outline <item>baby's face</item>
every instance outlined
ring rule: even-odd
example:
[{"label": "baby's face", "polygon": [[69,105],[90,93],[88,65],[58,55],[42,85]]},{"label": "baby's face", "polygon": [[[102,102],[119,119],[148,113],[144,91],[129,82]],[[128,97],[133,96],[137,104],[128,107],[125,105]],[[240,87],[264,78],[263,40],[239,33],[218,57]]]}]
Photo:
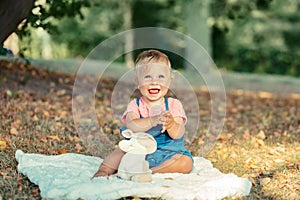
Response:
[{"label": "baby's face", "polygon": [[168,91],[171,81],[171,68],[165,64],[161,63],[149,63],[149,64],[142,66],[138,66],[137,71],[137,83],[139,87],[139,89],[142,95],[149,101],[153,102],[158,101],[165,96]]}]

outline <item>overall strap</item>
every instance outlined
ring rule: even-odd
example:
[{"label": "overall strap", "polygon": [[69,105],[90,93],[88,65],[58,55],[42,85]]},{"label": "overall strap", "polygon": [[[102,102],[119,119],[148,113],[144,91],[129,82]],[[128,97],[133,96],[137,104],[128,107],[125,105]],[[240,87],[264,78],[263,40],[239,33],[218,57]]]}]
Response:
[{"label": "overall strap", "polygon": [[[166,105],[166,110],[169,110],[168,99],[167,97],[164,97],[165,107]],[[140,98],[136,98],[136,103],[138,107],[140,104]],[[139,117],[144,118],[142,116]]]},{"label": "overall strap", "polygon": [[169,110],[168,99],[167,97],[164,97],[165,102],[166,110]]},{"label": "overall strap", "polygon": [[[140,102],[140,98],[136,98],[136,103],[139,108]],[[145,118],[141,115],[140,113],[140,118]]]}]

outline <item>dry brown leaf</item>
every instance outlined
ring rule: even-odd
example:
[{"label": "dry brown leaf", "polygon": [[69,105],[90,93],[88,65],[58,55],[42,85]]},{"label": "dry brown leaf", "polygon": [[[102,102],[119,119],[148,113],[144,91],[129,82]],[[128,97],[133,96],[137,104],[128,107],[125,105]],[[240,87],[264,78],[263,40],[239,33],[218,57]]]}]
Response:
[{"label": "dry brown leaf", "polygon": [[46,135],[47,139],[55,140],[56,141],[60,141],[60,139],[58,135],[47,135],[47,137]]},{"label": "dry brown leaf", "polygon": [[48,119],[50,117],[50,113],[47,111],[43,111],[43,117],[44,119]]},{"label": "dry brown leaf", "polygon": [[77,152],[79,152],[84,148],[78,143],[77,142],[74,148]]},{"label": "dry brown leaf", "polygon": [[16,128],[11,128],[10,130],[10,134],[13,135],[18,135],[19,133]]},{"label": "dry brown leaf", "polygon": [[8,147],[7,142],[6,140],[2,139],[0,141],[0,149],[1,151],[6,149]]},{"label": "dry brown leaf", "polygon": [[229,134],[223,133],[218,137],[218,139],[219,141],[224,142],[228,141],[233,135],[234,134],[227,133]]},{"label": "dry brown leaf", "polygon": [[267,185],[269,182],[270,184],[271,178],[267,177],[265,179],[264,177],[261,181],[262,185]]},{"label": "dry brown leaf", "polygon": [[251,135],[250,136],[250,132],[248,128],[247,131],[246,129],[243,135],[243,138],[246,140],[250,139]]},{"label": "dry brown leaf", "polygon": [[260,130],[258,134],[255,136],[259,139],[263,140],[267,137],[266,136],[263,130]]},{"label": "dry brown leaf", "polygon": [[269,92],[259,92],[258,95],[259,97],[264,99],[268,99],[273,97],[273,94]]},{"label": "dry brown leaf", "polygon": [[12,95],[12,94],[11,90],[7,90],[6,93],[7,96],[11,97]]},{"label": "dry brown leaf", "polygon": [[41,141],[45,143],[46,141],[47,143],[47,137],[46,136],[42,136],[40,139]]},{"label": "dry brown leaf", "polygon": [[66,94],[66,90],[62,89],[63,90],[59,90],[55,93],[59,96],[62,96]]},{"label": "dry brown leaf", "polygon": [[256,141],[259,146],[265,146],[265,144],[263,140],[261,139],[257,139]]},{"label": "dry brown leaf", "polygon": [[11,123],[11,126],[17,128],[19,128],[22,123],[22,120],[20,119],[16,119],[15,121]]},{"label": "dry brown leaf", "polygon": [[204,144],[204,141],[201,137],[198,141],[198,145],[200,145]]},{"label": "dry brown leaf", "polygon": [[56,152],[59,154],[64,154],[69,152],[65,149],[61,149]]},{"label": "dry brown leaf", "polygon": [[286,161],[282,159],[281,159],[275,159],[274,161],[277,163],[282,163]]},{"label": "dry brown leaf", "polygon": [[35,114],[32,118],[32,120],[36,122],[39,121],[39,117],[36,115]]}]

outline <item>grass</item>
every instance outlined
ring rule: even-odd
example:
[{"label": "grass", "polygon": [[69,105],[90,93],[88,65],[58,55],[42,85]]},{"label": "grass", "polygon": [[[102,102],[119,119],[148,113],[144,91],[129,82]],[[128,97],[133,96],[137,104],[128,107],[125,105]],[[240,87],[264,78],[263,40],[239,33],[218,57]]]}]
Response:
[{"label": "grass", "polygon": [[[213,162],[214,166],[224,173],[233,173],[241,177],[250,178],[253,187],[249,196],[240,199],[252,200],[253,199],[282,200],[299,199],[300,195],[300,125],[299,94],[281,94],[262,91],[251,91],[233,88],[227,91],[226,120],[222,133],[213,149],[205,157]],[[14,157],[14,153],[18,149],[28,152],[52,155],[70,152],[90,154],[85,148],[79,137],[73,121],[71,100],[72,88],[75,79],[73,75],[55,72],[51,72],[18,63],[0,61],[0,68],[0,187],[0,199],[41,199],[39,188],[28,180],[25,176],[17,173],[17,163]],[[108,108],[110,104],[109,97],[116,81],[112,79],[103,79],[97,93],[96,107],[100,125],[108,136],[118,141],[118,130],[122,123],[115,119]],[[201,111],[201,130],[208,126],[210,117],[209,104],[210,98],[208,92],[197,87],[196,92]],[[204,136],[199,135],[190,146],[191,151],[196,155]],[[276,85],[276,89],[280,91],[280,85]]]}]

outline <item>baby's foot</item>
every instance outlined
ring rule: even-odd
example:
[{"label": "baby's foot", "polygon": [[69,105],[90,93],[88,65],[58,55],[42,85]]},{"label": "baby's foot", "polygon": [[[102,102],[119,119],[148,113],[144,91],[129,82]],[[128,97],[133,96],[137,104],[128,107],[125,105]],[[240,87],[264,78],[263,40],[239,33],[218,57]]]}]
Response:
[{"label": "baby's foot", "polygon": [[98,177],[106,177],[108,179],[110,174],[112,174],[114,170],[103,164],[101,165],[100,166],[98,170],[94,175],[92,178],[92,179]]},{"label": "baby's foot", "polygon": [[92,179],[98,177],[106,177],[108,180],[109,176],[110,175],[106,172],[108,171],[103,171],[99,170],[93,175]]}]

